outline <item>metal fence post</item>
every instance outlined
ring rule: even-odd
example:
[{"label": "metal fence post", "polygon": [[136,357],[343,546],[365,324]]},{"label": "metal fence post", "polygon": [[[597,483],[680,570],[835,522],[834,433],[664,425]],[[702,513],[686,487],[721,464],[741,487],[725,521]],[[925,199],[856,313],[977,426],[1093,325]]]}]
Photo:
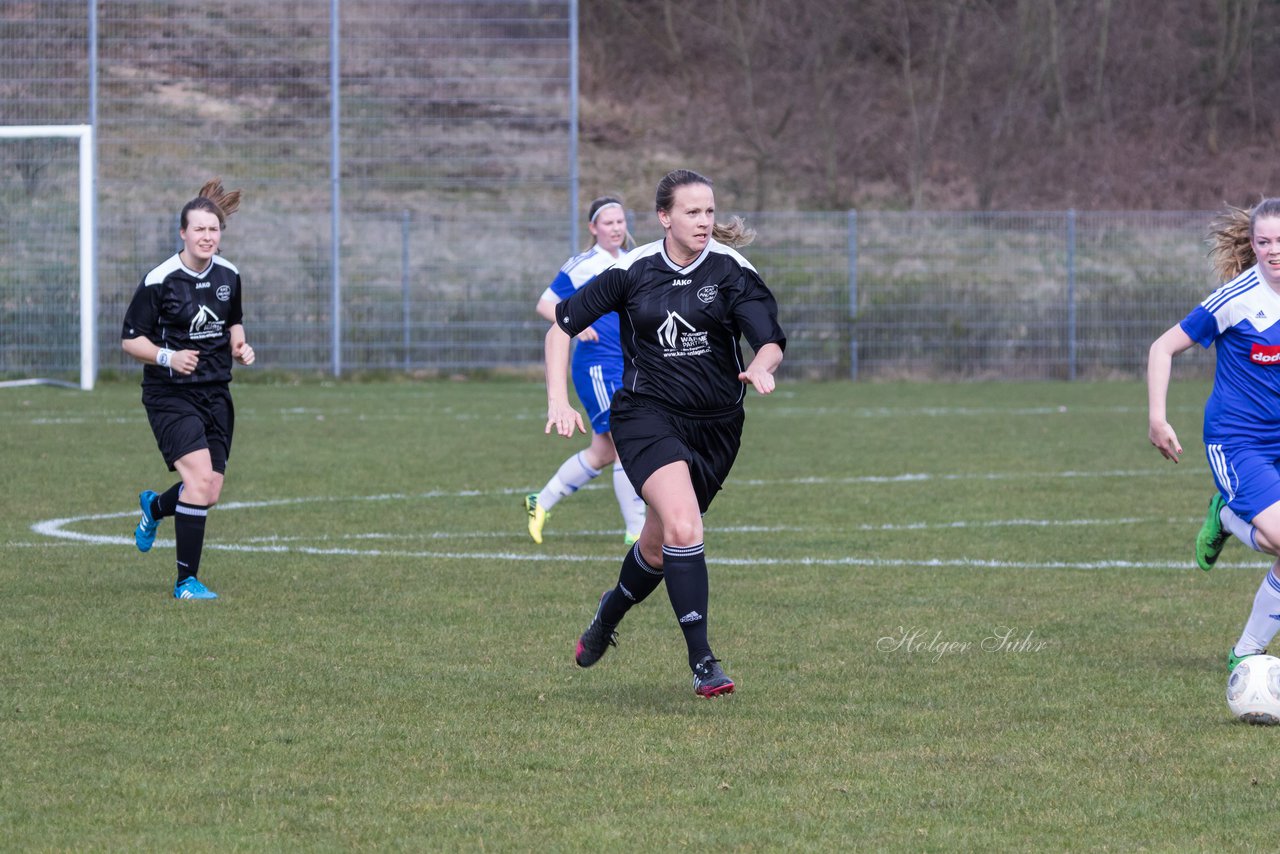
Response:
[{"label": "metal fence post", "polygon": [[571,0],[569,14],[569,127],[568,150],[569,184],[569,235],[570,239],[569,258],[576,254],[579,238],[578,200],[580,175],[578,145],[579,121],[579,8],[577,0]]},{"label": "metal fence post", "polygon": [[1066,257],[1067,291],[1068,304],[1067,309],[1068,363],[1068,380],[1075,381],[1077,374],[1077,338],[1076,315],[1075,272],[1076,238],[1076,209],[1069,209],[1066,214],[1067,232],[1067,253]]},{"label": "metal fence post", "polygon": [[331,370],[335,377],[341,376],[342,364],[340,258],[341,230],[341,156],[340,86],[341,82],[340,57],[340,0],[330,0],[331,25],[330,36],[331,134],[330,147],[331,213],[331,333],[332,337]]},{"label": "metal fence post", "polygon": [[411,369],[411,360],[410,356],[411,340],[410,282],[409,249],[411,211],[407,209],[402,212],[401,233],[401,279],[402,301],[402,328],[403,366],[406,372]]},{"label": "metal fence post", "polygon": [[855,325],[858,309],[857,252],[857,210],[848,210],[847,215],[848,296],[848,301],[850,364],[850,380],[856,380],[858,373],[858,353],[856,329]]}]

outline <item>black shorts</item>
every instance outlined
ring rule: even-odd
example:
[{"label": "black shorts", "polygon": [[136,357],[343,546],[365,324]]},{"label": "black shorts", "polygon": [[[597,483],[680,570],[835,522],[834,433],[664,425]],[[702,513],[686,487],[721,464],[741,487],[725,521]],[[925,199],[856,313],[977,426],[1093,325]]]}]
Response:
[{"label": "black shorts", "polygon": [[722,414],[700,417],[676,414],[654,402],[621,389],[613,396],[611,422],[613,438],[623,468],[638,494],[646,480],[660,467],[682,460],[688,464],[700,509],[704,514],[727,478],[739,449],[745,416],[743,409],[738,407]]},{"label": "black shorts", "polygon": [[190,386],[143,386],[142,399],[156,442],[170,471],[175,470],[175,462],[189,453],[208,448],[213,470],[224,475],[231,448],[235,417],[231,394],[226,384]]}]

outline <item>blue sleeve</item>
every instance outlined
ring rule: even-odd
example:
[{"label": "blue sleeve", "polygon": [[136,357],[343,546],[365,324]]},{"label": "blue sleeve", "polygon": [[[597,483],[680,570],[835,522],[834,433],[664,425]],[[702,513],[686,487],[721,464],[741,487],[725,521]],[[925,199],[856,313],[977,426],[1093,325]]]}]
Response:
[{"label": "blue sleeve", "polygon": [[1218,326],[1215,316],[1202,306],[1198,305],[1180,322],[1180,326],[1187,335],[1206,349],[1211,346],[1219,335]]},{"label": "blue sleeve", "polygon": [[575,289],[569,276],[561,270],[548,288],[561,300],[566,299],[574,294]]}]

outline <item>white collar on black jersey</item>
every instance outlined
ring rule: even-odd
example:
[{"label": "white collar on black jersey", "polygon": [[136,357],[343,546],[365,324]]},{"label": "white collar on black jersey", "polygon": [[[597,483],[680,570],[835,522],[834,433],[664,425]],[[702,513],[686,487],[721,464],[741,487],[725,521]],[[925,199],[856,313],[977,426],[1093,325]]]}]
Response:
[{"label": "white collar on black jersey", "polygon": [[675,263],[668,255],[665,251],[665,239],[658,242],[660,254],[666,264],[672,269],[677,272],[690,272],[698,267],[705,259],[711,251],[713,246],[718,244],[713,239],[709,239],[707,244],[699,255],[691,262],[687,265],[682,267]]},{"label": "white collar on black jersey", "polygon": [[211,257],[209,263],[203,271],[197,271],[193,270],[183,263],[181,259],[181,252],[177,255],[179,267],[193,278],[198,279],[204,279],[212,271],[215,262],[214,259],[216,256]]},{"label": "white collar on black jersey", "polygon": [[[729,256],[739,265],[756,273],[754,266],[734,248],[726,244],[721,243],[713,238],[709,240],[702,253],[687,266],[679,267],[665,254],[665,240],[655,241],[658,251],[666,264],[676,272],[690,272],[697,268],[706,258],[715,253]],[[640,250],[636,250],[636,254],[642,254]]]}]

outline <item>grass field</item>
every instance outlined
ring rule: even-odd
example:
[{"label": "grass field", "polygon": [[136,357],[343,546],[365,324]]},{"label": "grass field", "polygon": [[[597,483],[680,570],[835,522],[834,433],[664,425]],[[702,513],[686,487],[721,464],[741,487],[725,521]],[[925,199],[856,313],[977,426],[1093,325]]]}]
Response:
[{"label": "grass field", "polygon": [[1280,771],[1270,762],[1280,731],[1234,723],[1224,705],[1225,652],[1238,633],[1267,560],[1231,542],[1213,574],[1196,571],[1189,551],[1211,487],[1198,436],[1205,383],[1175,384],[1170,413],[1187,450],[1183,465],[1165,463],[1146,441],[1145,394],[1138,383],[917,385],[789,384],[770,399],[750,398],[745,444],[732,478],[705,519],[712,581],[711,640],[739,690],[714,702],[693,696],[680,635],[662,590],[624,621],[619,646],[591,671],[574,667],[570,652],[623,555],[620,522],[609,485],[587,489],[557,507],[540,548],[527,539],[520,500],[580,444],[543,436],[541,386],[506,383],[236,384],[237,439],[222,505],[211,514],[202,577],[223,598],[210,604],[173,601],[172,522],[146,556],[132,546],[137,491],[172,483],[157,454],[133,384],[106,385],[89,394],[53,388],[0,389],[0,848],[63,850],[245,850],[393,848],[423,850],[847,850],[1241,850],[1267,848],[1255,817],[1273,811]]}]

